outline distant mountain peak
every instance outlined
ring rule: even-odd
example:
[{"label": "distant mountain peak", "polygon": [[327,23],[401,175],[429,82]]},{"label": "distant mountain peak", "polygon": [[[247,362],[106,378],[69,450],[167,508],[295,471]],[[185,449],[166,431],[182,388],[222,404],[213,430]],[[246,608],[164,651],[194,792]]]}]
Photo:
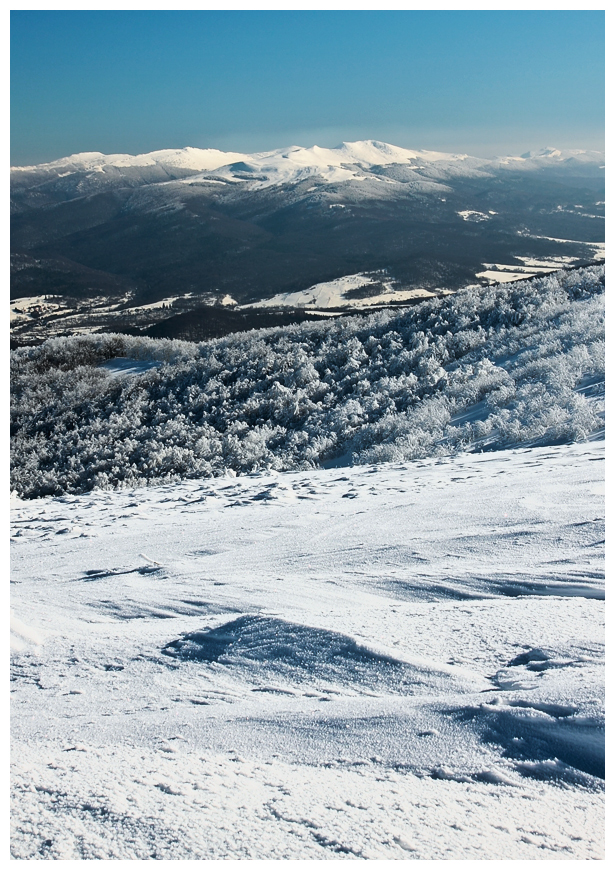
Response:
[{"label": "distant mountain peak", "polygon": [[524,159],[533,159],[541,157],[551,157],[558,158],[562,156],[562,151],[556,148],[548,146],[539,150],[532,150],[520,155]]},{"label": "distant mountain peak", "polygon": [[231,181],[245,180],[233,176],[232,168],[242,164],[242,172],[261,175],[259,186],[300,181],[312,175],[322,175],[325,179],[334,182],[360,178],[362,174],[360,170],[375,166],[405,165],[423,169],[431,165],[438,169],[438,174],[463,175],[513,165],[517,169],[533,169],[537,163],[556,163],[571,159],[588,163],[601,163],[604,158],[603,152],[580,150],[561,150],[551,146],[535,151],[529,151],[517,157],[477,158],[467,154],[411,149],[372,139],[345,142],[331,148],[315,145],[307,147],[295,144],[289,147],[253,153],[227,152],[211,148],[205,149],[189,146],[178,149],[164,149],[136,155],[124,154],[105,154],[97,151],[77,153],[51,162],[30,166],[12,167],[16,174],[34,172],[54,175],[65,170],[99,173],[113,169],[122,170],[150,167],[169,167],[189,174],[220,172]]}]

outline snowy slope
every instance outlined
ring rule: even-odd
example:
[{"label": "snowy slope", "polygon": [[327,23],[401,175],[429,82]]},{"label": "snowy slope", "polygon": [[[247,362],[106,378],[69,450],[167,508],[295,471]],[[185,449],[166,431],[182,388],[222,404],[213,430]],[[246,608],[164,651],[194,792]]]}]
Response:
[{"label": "snowy slope", "polygon": [[49,163],[27,166],[12,167],[11,171],[18,173],[30,172],[34,170],[52,172],[84,170],[88,171],[101,172],[107,167],[121,168],[150,166],[160,164],[198,171],[215,169],[228,163],[246,158],[243,153],[223,152],[216,149],[201,149],[188,147],[181,149],[166,149],[139,155],[118,154],[106,155],[100,152],[88,152],[75,154]]},{"label": "snowy slope", "polygon": [[12,856],[18,859],[599,859],[603,857],[603,442],[361,467],[247,476],[13,503]]},{"label": "snowy slope", "polygon": [[[305,290],[282,294],[258,302],[249,307],[261,308],[287,306],[303,308],[313,308],[318,310],[330,308],[356,308],[358,303],[357,298],[352,296],[353,291],[362,290],[359,302],[362,308],[398,303],[434,296],[432,292],[419,288],[404,290],[394,289],[393,282],[385,280],[377,281],[375,276],[358,273],[315,285]],[[368,289],[374,285],[374,291],[371,295]]]}]

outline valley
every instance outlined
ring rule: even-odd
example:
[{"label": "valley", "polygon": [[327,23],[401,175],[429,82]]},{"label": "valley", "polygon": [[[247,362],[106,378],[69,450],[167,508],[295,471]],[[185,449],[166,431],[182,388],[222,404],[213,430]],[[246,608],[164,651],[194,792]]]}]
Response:
[{"label": "valley", "polygon": [[12,247],[11,330],[14,346],[74,332],[136,331],[144,335],[201,340],[239,330],[304,320],[308,309],[328,313],[407,303],[474,285],[478,287],[604,259],[604,156],[596,152],[562,152],[552,149],[518,158],[479,159],[468,156],[414,151],[369,140],[332,148],[291,148],[247,156],[195,149],[139,155],[78,155],[38,167],[15,167],[12,171]]}]

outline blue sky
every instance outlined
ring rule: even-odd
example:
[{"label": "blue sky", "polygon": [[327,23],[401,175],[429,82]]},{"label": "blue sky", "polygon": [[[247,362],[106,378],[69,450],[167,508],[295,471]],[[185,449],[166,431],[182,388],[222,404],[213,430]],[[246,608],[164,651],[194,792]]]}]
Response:
[{"label": "blue sky", "polygon": [[481,156],[515,154],[541,147],[604,148],[604,11],[181,11],[12,11],[11,16],[11,163],[17,165],[41,162],[82,151],[139,153],[163,148],[208,147],[252,152],[295,144],[333,146],[343,141],[372,138],[408,147],[467,152]]}]

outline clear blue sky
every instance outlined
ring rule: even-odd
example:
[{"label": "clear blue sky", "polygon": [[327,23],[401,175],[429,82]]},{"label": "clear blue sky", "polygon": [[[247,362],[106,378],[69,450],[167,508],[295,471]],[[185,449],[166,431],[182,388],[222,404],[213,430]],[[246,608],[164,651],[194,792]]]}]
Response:
[{"label": "clear blue sky", "polygon": [[604,148],[604,12],[594,11],[15,11],[11,12],[11,163],[17,165],[46,161],[80,151],[139,153],[163,148],[208,147],[251,152],[295,144],[331,146],[356,139],[373,138],[408,147],[467,152],[483,156],[518,153],[543,146]]}]

